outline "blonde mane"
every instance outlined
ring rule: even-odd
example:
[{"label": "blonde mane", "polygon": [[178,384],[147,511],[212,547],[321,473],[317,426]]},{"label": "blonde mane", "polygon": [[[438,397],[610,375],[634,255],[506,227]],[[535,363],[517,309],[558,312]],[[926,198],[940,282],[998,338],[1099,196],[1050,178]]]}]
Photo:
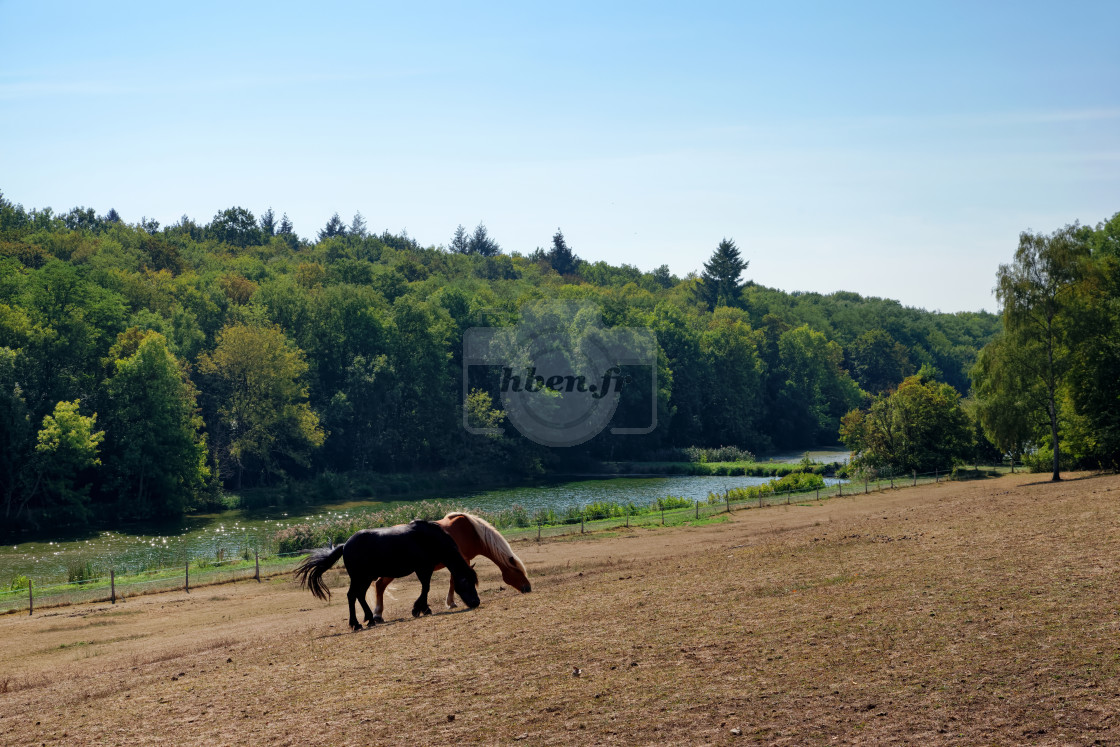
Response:
[{"label": "blonde mane", "polygon": [[519,557],[515,554],[507,540],[500,534],[498,530],[483,518],[464,512],[453,512],[447,514],[444,519],[449,520],[459,516],[465,517],[471,522],[480,540],[489,551],[488,556],[500,565],[509,567],[512,559],[514,567],[527,577],[527,569]]}]

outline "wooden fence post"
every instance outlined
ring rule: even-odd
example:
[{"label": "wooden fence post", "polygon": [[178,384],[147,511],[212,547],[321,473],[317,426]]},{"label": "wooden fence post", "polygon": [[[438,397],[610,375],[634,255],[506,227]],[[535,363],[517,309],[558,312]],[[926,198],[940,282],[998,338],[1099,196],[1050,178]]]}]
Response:
[{"label": "wooden fence post", "polygon": [[913,479],[913,481],[912,486],[916,486],[916,469],[912,471]]},{"label": "wooden fence post", "polygon": [[865,480],[865,496],[868,492],[868,481],[866,477]]},{"label": "wooden fence post", "polygon": [[185,591],[189,594],[189,558],[185,564]]},{"label": "wooden fence post", "polygon": [[259,562],[259,550],[254,550],[255,566],[255,579],[259,582],[261,582]]},{"label": "wooden fence post", "polygon": [[29,616],[33,615],[33,588],[32,590],[33,583],[32,579],[28,578],[29,604]]},{"label": "wooden fence post", "polygon": [[581,510],[580,521],[581,519],[581,534],[584,533],[584,514]]},{"label": "wooden fence post", "polygon": [[731,512],[730,503],[729,491],[725,493],[725,499],[727,508],[727,512],[730,513]]},{"label": "wooden fence post", "polygon": [[111,593],[111,603],[114,604],[116,603],[115,585],[115,573],[114,569],[110,569]]},{"label": "wooden fence post", "polygon": [[695,502],[696,517],[697,521],[699,519],[699,515],[700,501],[697,499]]}]

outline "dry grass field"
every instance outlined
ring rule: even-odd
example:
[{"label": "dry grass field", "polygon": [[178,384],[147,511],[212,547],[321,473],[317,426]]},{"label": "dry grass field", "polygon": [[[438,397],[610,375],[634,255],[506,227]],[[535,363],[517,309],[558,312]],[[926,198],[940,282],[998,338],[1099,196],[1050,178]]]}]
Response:
[{"label": "dry grass field", "polygon": [[883,743],[916,744],[1107,744],[1120,742],[1120,476],[1081,476],[1053,485],[1039,475],[1018,475],[980,482],[933,485],[799,506],[737,512],[724,521],[673,529],[637,530],[514,546],[532,572],[534,592],[525,596],[502,586],[494,565],[479,559],[483,605],[472,612],[443,612],[446,573],[437,574],[432,617],[415,620],[408,615],[419,585],[399,580],[391,590],[384,626],[352,634],[346,627],[345,577],[331,571],[334,601],[324,605],[286,579],[242,583],[92,605],[0,617],[0,743],[5,745],[164,744],[168,745],[551,744],[786,744]]}]

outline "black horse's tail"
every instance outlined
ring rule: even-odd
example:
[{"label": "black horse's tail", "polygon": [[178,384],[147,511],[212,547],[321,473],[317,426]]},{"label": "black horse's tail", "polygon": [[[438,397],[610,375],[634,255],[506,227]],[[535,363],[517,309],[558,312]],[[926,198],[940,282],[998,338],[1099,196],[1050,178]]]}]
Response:
[{"label": "black horse's tail", "polygon": [[300,579],[301,585],[309,589],[314,596],[327,602],[331,594],[330,590],[322,581],[323,574],[333,566],[343,554],[344,545],[340,544],[332,549],[324,548],[314,550],[294,571],[294,575]]}]

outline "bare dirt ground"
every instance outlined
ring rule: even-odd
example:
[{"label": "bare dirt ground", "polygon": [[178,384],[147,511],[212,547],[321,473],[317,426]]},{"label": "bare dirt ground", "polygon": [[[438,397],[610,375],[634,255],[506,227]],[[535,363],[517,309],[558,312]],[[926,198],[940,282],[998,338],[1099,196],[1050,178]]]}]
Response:
[{"label": "bare dirt ground", "polygon": [[383,626],[353,634],[346,629],[345,576],[329,575],[336,594],[326,605],[284,579],[224,586],[0,618],[0,744],[318,745],[483,743],[492,744],[726,744],[731,743],[1120,744],[1120,476],[1083,477],[1052,485],[1039,475],[1016,475],[989,481],[932,485],[807,505],[735,512],[726,522],[514,545],[530,569],[535,591],[525,596],[502,586],[494,565],[479,559],[483,605],[472,612],[443,612],[444,572],[430,594],[435,616],[414,620],[408,614],[419,586],[414,579],[395,583]]}]

